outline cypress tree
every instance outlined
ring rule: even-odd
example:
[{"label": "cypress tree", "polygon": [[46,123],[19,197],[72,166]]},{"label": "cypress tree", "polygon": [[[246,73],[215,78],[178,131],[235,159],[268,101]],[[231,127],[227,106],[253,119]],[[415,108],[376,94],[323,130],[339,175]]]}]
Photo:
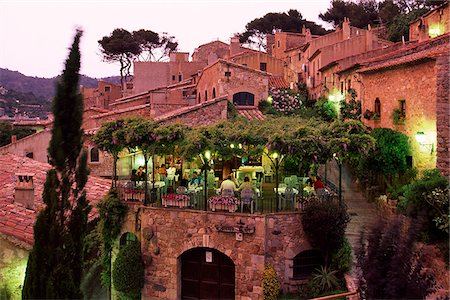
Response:
[{"label": "cypress tree", "polygon": [[48,172],[42,196],[45,206],[38,215],[34,228],[34,245],[29,257],[22,296],[23,299],[52,299],[83,298],[80,289],[83,261],[83,243],[87,228],[87,217],[91,208],[86,198],[85,186],[88,178],[87,159],[87,153],[82,147],[83,131],[82,127],[83,99],[79,91],[79,80],[80,58],[79,44],[82,34],[82,30],[77,30],[70,52],[65,64],[65,69],[57,85],[57,92],[53,101],[52,110],[54,117],[51,140],[48,149],[49,161],[52,167]]}]

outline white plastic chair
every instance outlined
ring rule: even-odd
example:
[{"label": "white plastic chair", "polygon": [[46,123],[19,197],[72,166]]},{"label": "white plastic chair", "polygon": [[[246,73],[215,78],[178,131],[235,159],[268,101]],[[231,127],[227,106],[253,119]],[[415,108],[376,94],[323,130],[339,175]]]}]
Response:
[{"label": "white plastic chair", "polygon": [[285,193],[281,195],[279,202],[279,207],[282,208],[281,204],[284,203],[284,208],[287,208],[287,205],[288,201],[291,205],[292,210],[294,207],[294,202],[295,196],[293,190],[293,189],[288,187],[288,188],[285,189]]},{"label": "white plastic chair", "polygon": [[234,191],[231,189],[223,189],[222,192],[222,196],[225,196],[234,197]]},{"label": "white plastic chair", "polygon": [[253,214],[254,208],[254,204],[255,204],[252,190],[245,189],[241,191],[241,212],[243,212],[243,208],[244,204],[249,204],[251,213]]}]

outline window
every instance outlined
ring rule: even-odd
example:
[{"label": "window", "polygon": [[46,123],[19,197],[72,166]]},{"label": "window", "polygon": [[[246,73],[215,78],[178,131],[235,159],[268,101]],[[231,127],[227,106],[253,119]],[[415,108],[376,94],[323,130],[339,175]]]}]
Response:
[{"label": "window", "polygon": [[179,74],[178,77],[178,81],[182,81],[182,74]]},{"label": "window", "polygon": [[212,93],[212,97],[215,98],[216,98],[216,92],[215,88],[213,88]]},{"label": "window", "polygon": [[104,90],[106,91],[104,92],[110,92],[111,88],[110,86],[105,86]]},{"label": "window", "polygon": [[263,63],[265,62],[261,63],[260,64],[260,70],[262,71],[266,71],[267,69],[267,63]]},{"label": "window", "polygon": [[406,101],[404,100],[400,100],[399,102],[400,106],[400,110],[401,114],[405,119],[406,115]]},{"label": "window", "polygon": [[129,244],[133,242],[138,241],[138,240],[135,234],[128,232],[122,235],[120,239],[120,246],[123,246]]},{"label": "window", "polygon": [[90,154],[90,161],[93,162],[99,162],[99,152],[98,148],[94,147],[92,149],[91,147]]},{"label": "window", "polygon": [[341,81],[340,86],[340,90],[341,94],[344,94],[344,81]]},{"label": "window", "polygon": [[298,53],[298,60],[301,61],[301,53]]},{"label": "window", "polygon": [[198,101],[200,104],[201,100],[201,95],[202,94],[198,93]]},{"label": "window", "polygon": [[375,99],[374,108],[374,112],[379,116],[381,116],[381,103],[379,98],[378,97]]},{"label": "window", "polygon": [[351,79],[349,79],[348,82],[347,90],[350,90],[351,88]]},{"label": "window", "polygon": [[277,44],[278,49],[280,46],[280,41],[278,39]]},{"label": "window", "polygon": [[324,85],[325,89],[327,86],[327,78],[325,75],[324,79],[323,83],[324,81]]},{"label": "window", "polygon": [[254,106],[254,96],[252,93],[246,92],[240,92],[233,95],[233,103],[238,106]]},{"label": "window", "polygon": [[208,94],[206,90],[205,91],[205,101],[209,100],[208,99]]},{"label": "window", "polygon": [[412,168],[413,166],[413,157],[409,155],[407,156],[406,157],[406,163],[409,168]]},{"label": "window", "polygon": [[26,155],[25,156],[32,159],[34,158],[34,156],[33,152],[26,152]]},{"label": "window", "polygon": [[322,255],[319,250],[306,250],[296,255],[293,260],[293,278],[298,279],[302,279],[306,278],[312,274],[315,270],[324,264],[324,260]]},{"label": "window", "polygon": [[172,75],[172,81],[175,81],[176,80],[176,76],[174,75]]},{"label": "window", "polygon": [[226,77],[230,77],[231,76],[231,72],[230,71],[226,71],[225,74]]},{"label": "window", "polygon": [[248,65],[245,63],[241,65],[246,66]]}]

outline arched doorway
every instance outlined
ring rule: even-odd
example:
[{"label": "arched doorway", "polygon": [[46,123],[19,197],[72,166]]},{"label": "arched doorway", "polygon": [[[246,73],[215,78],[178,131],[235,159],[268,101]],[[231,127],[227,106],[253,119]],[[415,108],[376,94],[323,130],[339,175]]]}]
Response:
[{"label": "arched doorway", "polygon": [[185,252],[180,256],[181,270],[181,299],[235,299],[235,266],[233,262],[229,257],[215,249],[207,248],[195,248]]}]

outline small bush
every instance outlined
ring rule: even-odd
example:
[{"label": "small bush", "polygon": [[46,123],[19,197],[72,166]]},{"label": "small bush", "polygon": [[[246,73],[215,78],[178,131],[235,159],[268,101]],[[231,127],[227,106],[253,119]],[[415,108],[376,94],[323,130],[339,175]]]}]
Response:
[{"label": "small bush", "polygon": [[328,202],[321,202],[317,201],[307,206],[304,211],[306,213],[303,215],[302,222],[303,228],[308,239],[313,247],[320,249],[325,256],[327,266],[329,255],[340,248],[344,241],[345,231],[350,218],[345,207],[336,203]]},{"label": "small bush", "polygon": [[132,299],[140,299],[140,294],[144,284],[144,264],[141,253],[140,244],[139,242],[132,242],[126,245],[121,248],[114,263],[113,270],[113,281],[115,289],[121,293],[126,297]]},{"label": "small bush", "polygon": [[266,264],[264,270],[262,284],[263,288],[264,298],[266,300],[274,300],[278,299],[280,292],[281,285],[275,270],[273,266],[269,264]]},{"label": "small bush", "polygon": [[320,98],[318,102],[315,104],[315,108],[318,115],[326,121],[331,121],[337,118],[338,114],[335,106],[336,105],[324,98]]},{"label": "small bush", "polygon": [[330,268],[339,272],[337,273],[343,274],[350,271],[352,266],[352,251],[351,246],[347,238],[344,238],[342,245],[339,249],[332,254]]}]

